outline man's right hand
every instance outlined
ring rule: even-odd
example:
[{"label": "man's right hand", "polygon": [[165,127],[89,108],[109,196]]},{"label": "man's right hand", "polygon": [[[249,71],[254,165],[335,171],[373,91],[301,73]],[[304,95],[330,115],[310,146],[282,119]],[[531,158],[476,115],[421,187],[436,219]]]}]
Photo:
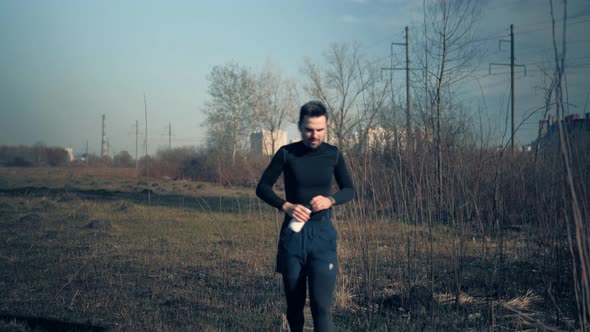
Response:
[{"label": "man's right hand", "polygon": [[303,222],[305,222],[309,220],[311,212],[309,209],[302,205],[298,204],[293,204],[289,202],[285,202],[282,207],[282,210],[286,213],[291,217],[298,221]]}]

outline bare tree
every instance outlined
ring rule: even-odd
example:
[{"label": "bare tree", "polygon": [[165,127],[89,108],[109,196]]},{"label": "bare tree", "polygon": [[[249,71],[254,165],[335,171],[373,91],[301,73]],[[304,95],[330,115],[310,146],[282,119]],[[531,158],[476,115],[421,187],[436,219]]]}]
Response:
[{"label": "bare tree", "polygon": [[[289,120],[293,120],[296,115],[296,86],[294,81],[282,77],[280,72],[269,63],[257,77],[255,83],[256,92],[254,113],[253,113],[257,126],[261,131],[266,130],[270,132],[271,146],[272,151],[264,151],[268,154],[273,153],[277,148],[278,131],[282,129]],[[265,149],[267,145],[263,145]]]},{"label": "bare tree", "polygon": [[360,104],[360,99],[363,93],[374,84],[379,76],[372,73],[363,77],[367,65],[363,60],[359,44],[335,43],[330,46],[324,57],[326,65],[318,66],[309,59],[305,59],[303,71],[308,80],[304,88],[307,93],[325,103],[331,117],[329,135],[334,135],[339,146],[345,147],[347,140],[352,134],[359,122],[358,112]]},{"label": "bare tree", "polygon": [[475,44],[476,28],[481,11],[477,0],[429,0],[424,2],[425,10],[425,33],[426,53],[423,62],[430,64],[426,67],[427,73],[424,83],[434,88],[426,93],[433,95],[432,104],[436,110],[436,146],[439,200],[443,197],[442,144],[442,115],[449,101],[444,99],[450,92],[450,87],[464,79],[474,71],[473,63],[479,58],[480,50]]},{"label": "bare tree", "polygon": [[552,23],[552,36],[555,64],[554,81],[555,79],[554,95],[559,135],[559,148],[564,170],[564,180],[566,188],[563,199],[567,204],[572,221],[566,215],[566,222],[570,251],[572,255],[574,269],[573,274],[576,298],[579,314],[579,318],[581,330],[588,330],[590,323],[590,232],[587,224],[588,216],[580,205],[580,197],[584,196],[582,190],[577,189],[574,179],[574,167],[571,148],[564,125],[564,113],[563,86],[565,79],[567,1],[563,0],[563,19],[561,43],[561,50],[559,50],[557,43],[556,28],[553,1],[549,0]]},{"label": "bare tree", "polygon": [[252,73],[247,69],[235,63],[229,63],[222,66],[215,66],[208,77],[210,83],[208,90],[210,99],[205,102],[204,111],[206,118],[204,125],[208,127],[208,147],[230,154],[234,165],[237,152],[246,148],[246,140],[244,139],[253,126],[252,122],[255,97],[255,80]]}]

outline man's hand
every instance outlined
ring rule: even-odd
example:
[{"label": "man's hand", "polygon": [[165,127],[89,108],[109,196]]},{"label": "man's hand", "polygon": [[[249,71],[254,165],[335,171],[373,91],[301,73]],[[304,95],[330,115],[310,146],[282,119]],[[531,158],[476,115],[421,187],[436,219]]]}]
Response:
[{"label": "man's hand", "polygon": [[310,202],[310,206],[311,206],[313,212],[317,212],[323,210],[328,209],[333,206],[334,200],[334,199],[320,195],[313,197]]},{"label": "man's hand", "polygon": [[308,221],[310,217],[311,211],[304,206],[303,205],[288,203],[290,202],[285,202],[282,207],[282,210],[288,214],[291,217],[301,222],[306,222]]}]

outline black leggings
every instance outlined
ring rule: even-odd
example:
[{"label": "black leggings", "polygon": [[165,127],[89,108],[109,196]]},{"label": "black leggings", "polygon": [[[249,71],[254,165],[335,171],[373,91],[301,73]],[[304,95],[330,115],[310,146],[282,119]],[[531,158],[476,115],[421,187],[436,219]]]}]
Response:
[{"label": "black leggings", "polygon": [[314,331],[319,332],[333,331],[330,312],[330,307],[332,303],[338,269],[336,247],[336,233],[331,222],[327,221],[307,224],[300,233],[294,233],[289,230],[282,234],[283,253],[280,258],[280,263],[287,303],[287,317],[291,331],[296,332],[303,331],[304,321],[304,308],[306,299],[307,285],[309,285],[310,306],[314,325]]},{"label": "black leggings", "polygon": [[325,273],[311,273],[308,277],[303,274],[298,278],[291,278],[283,275],[284,286],[287,302],[287,317],[291,331],[296,332],[303,331],[304,321],[304,307],[306,299],[306,279],[309,279],[309,288],[310,304],[314,325],[314,331],[332,331],[332,326],[330,314],[330,307],[332,302],[335,285],[336,273],[329,274]]}]

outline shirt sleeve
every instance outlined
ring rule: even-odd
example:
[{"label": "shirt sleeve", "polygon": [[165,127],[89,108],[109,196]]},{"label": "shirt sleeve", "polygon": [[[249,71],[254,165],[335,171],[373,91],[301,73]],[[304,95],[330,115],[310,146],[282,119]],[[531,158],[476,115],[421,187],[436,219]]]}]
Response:
[{"label": "shirt sleeve", "polygon": [[354,191],[353,184],[350,174],[343,156],[340,150],[337,150],[337,161],[336,165],[334,169],[334,173],[335,179],[340,189],[340,190],[333,195],[336,205],[342,204],[349,201],[353,199],[354,195]]},{"label": "shirt sleeve", "polygon": [[280,210],[282,209],[282,207],[286,200],[279,197],[273,189],[275,183],[283,170],[286,151],[281,147],[273,157],[270,163],[262,175],[256,189],[256,195],[266,203]]}]

